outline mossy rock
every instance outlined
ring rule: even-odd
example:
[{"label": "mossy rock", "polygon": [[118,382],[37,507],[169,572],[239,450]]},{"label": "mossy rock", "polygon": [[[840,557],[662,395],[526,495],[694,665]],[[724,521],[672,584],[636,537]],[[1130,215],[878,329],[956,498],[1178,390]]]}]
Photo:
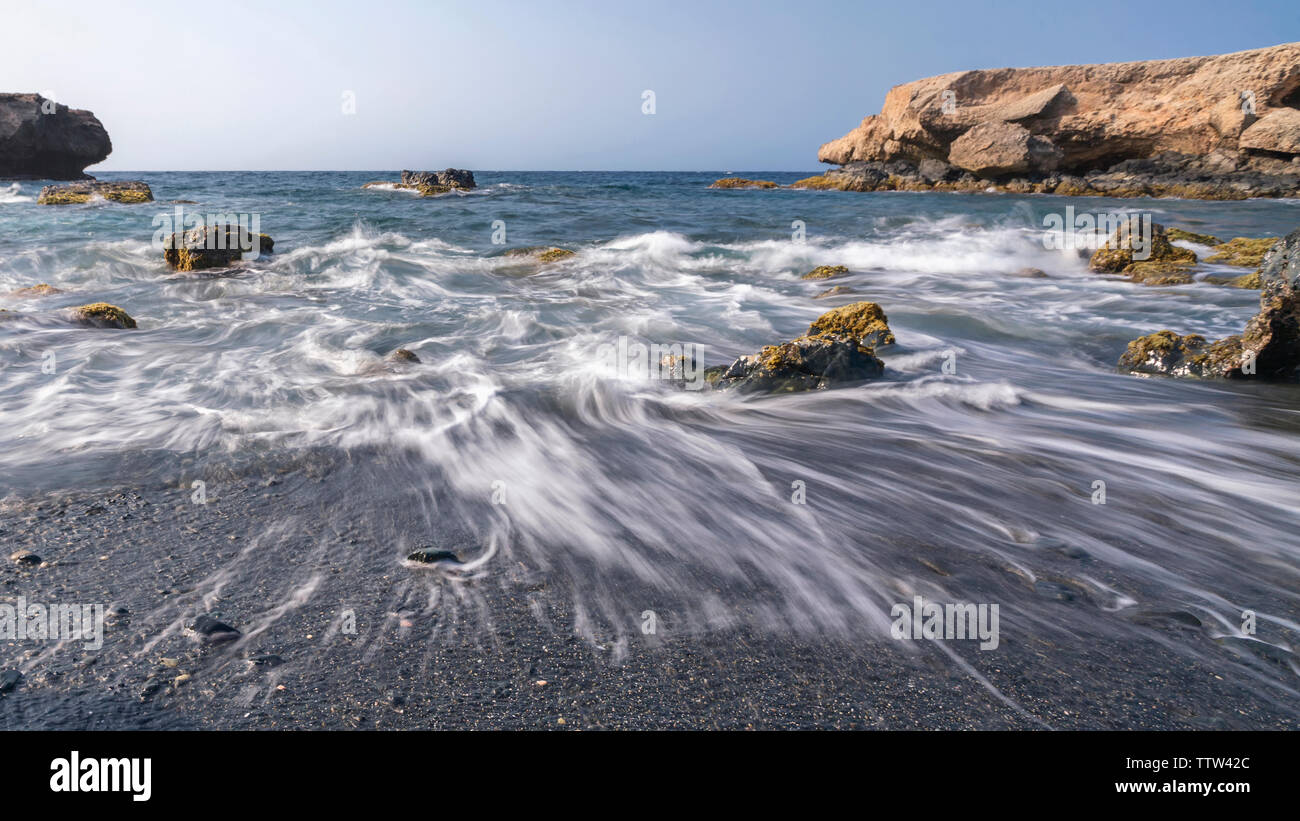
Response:
[{"label": "mossy rock", "polygon": [[576,256],[576,252],[564,248],[549,246],[531,246],[507,250],[504,255],[511,257],[529,257],[543,263],[550,263]]},{"label": "mossy rock", "polygon": [[1213,276],[1205,277],[1205,281],[1214,284],[1243,289],[1258,290],[1262,289],[1262,279],[1258,271],[1249,274],[1245,274],[1235,277],[1225,277]]},{"label": "mossy rock", "polygon": [[267,233],[257,234],[257,242],[236,223],[229,223],[224,225],[201,226],[183,234],[171,234],[164,244],[164,258],[171,269],[180,272],[228,268],[241,260],[244,246],[257,247],[260,254],[273,253],[274,241]]},{"label": "mossy rock", "polygon": [[39,205],[85,204],[95,196],[120,203],[131,204],[153,202],[152,191],[146,183],[139,181],[120,181],[114,182],[92,181],[82,181],[68,184],[45,186],[36,200]]},{"label": "mossy rock", "polygon": [[1211,256],[1207,257],[1206,262],[1219,263],[1237,266],[1257,268],[1261,263],[1265,253],[1280,241],[1280,237],[1255,239],[1238,237],[1219,244],[1215,253]]},{"label": "mossy rock", "polygon": [[838,285],[827,289],[817,294],[813,299],[822,299],[842,295],[849,295],[857,293],[854,289],[848,286]]},{"label": "mossy rock", "polygon": [[750,188],[769,189],[774,189],[779,187],[775,182],[764,180],[753,180],[735,177],[728,177],[717,180],[709,186],[710,188],[721,189],[746,189]]},{"label": "mossy rock", "polygon": [[846,184],[843,180],[825,175],[818,175],[799,180],[789,185],[793,189],[820,190],[846,190]]},{"label": "mossy rock", "polygon": [[137,322],[121,308],[107,303],[100,302],[81,306],[71,309],[70,316],[74,321],[100,328],[137,329]]},{"label": "mossy rock", "polygon": [[1186,241],[1208,246],[1217,246],[1222,242],[1219,238],[1206,234],[1201,234],[1174,227],[1167,230],[1167,235],[1170,241]]},{"label": "mossy rock", "polygon": [[1190,270],[1198,261],[1195,252],[1171,244],[1164,226],[1152,222],[1149,254],[1145,260],[1136,260],[1128,238],[1132,223],[1125,221],[1090,258],[1089,267],[1093,272],[1123,274],[1128,275],[1136,282],[1151,285],[1169,285],[1186,284],[1192,282]]},{"label": "mossy rock", "polygon": [[1241,339],[1236,336],[1210,343],[1200,335],[1181,335],[1169,330],[1163,330],[1131,341],[1117,364],[1120,370],[1141,375],[1158,375],[1180,377],[1227,377],[1240,376],[1243,358]]},{"label": "mossy rock", "polygon": [[896,340],[887,323],[887,318],[881,307],[877,303],[862,301],[832,309],[823,314],[811,324],[806,334],[807,337],[836,337],[857,339],[863,344],[872,348],[882,345],[894,344]]},{"label": "mossy rock", "polygon": [[802,275],[801,279],[806,280],[820,280],[827,279],[848,274],[849,270],[847,266],[839,265],[821,265]]},{"label": "mossy rock", "polygon": [[1190,284],[1193,280],[1190,270],[1190,266],[1182,262],[1156,261],[1140,261],[1131,263],[1124,270],[1134,282],[1149,286],[1166,286]]},{"label": "mossy rock", "polygon": [[10,292],[9,296],[18,297],[40,297],[65,293],[60,289],[45,283],[41,283],[36,285],[22,288]]}]

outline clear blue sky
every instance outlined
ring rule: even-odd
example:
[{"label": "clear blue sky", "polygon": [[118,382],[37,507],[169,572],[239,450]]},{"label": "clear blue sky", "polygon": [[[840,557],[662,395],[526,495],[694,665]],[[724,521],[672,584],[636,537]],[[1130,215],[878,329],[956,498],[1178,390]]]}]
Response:
[{"label": "clear blue sky", "polygon": [[[597,170],[815,170],[817,147],[877,111],[891,85],[960,69],[1153,59],[1223,53],[1300,40],[1299,0],[1090,2],[941,0],[937,2],[711,2],[707,0],[524,2],[401,0],[182,3],[37,0],[7,4],[0,56],[0,91],[51,91],[60,102],[95,111],[113,138],[115,152],[98,170],[431,168]],[[642,91],[656,92],[656,114],[642,115]],[[342,114],[343,91],[356,94],[356,115]]]}]

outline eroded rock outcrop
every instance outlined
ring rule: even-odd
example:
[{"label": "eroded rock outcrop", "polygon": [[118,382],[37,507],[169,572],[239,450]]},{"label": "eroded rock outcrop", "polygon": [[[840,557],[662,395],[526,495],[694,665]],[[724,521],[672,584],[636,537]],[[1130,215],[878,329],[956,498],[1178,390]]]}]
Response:
[{"label": "eroded rock outcrop", "polygon": [[417,191],[421,196],[431,197],[449,193],[454,190],[471,190],[476,188],[476,182],[471,171],[450,168],[442,171],[430,172],[415,172],[404,169],[401,173],[400,182],[377,181],[364,184],[362,188],[382,188]]},{"label": "eroded rock outcrop", "polygon": [[1012,192],[1123,196],[1180,196],[1213,199],[1238,199],[1250,196],[1295,196],[1300,187],[1300,42],[1219,56],[1109,64],[964,71],[927,78],[892,88],[880,113],[866,117],[856,129],[820,147],[819,160],[844,167],[802,182],[797,187],[854,190],[985,190],[991,185]]},{"label": "eroded rock outcrop", "polygon": [[895,342],[883,310],[875,302],[857,302],[825,313],[812,323],[805,335],[785,343],[765,347],[757,354],[741,357],[728,367],[705,369],[706,380],[715,387],[736,387],[746,391],[793,392],[825,388],[838,383],[849,383],[880,377],[885,365],[875,356],[874,347]]},{"label": "eroded rock outcrop", "polygon": [[0,97],[0,178],[73,180],[90,178],[83,171],[88,166],[103,161],[112,151],[111,141],[100,121],[89,111],[72,109],[36,94],[2,93]]},{"label": "eroded rock outcrop", "polygon": [[1181,335],[1167,329],[1133,341],[1120,359],[1119,368],[1124,371],[1148,375],[1242,378],[1249,377],[1288,381],[1300,381],[1300,228],[1274,244],[1264,256],[1257,274],[1261,288],[1260,310],[1247,324],[1242,334],[1211,342],[1197,335]]}]

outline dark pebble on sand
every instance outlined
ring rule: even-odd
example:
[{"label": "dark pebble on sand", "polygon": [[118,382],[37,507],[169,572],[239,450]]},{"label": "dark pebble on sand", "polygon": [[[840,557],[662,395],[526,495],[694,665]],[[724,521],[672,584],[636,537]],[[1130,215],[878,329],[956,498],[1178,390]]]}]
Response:
[{"label": "dark pebble on sand", "polygon": [[33,566],[41,564],[43,560],[36,554],[27,550],[20,550],[10,554],[10,559],[16,563],[22,565]]},{"label": "dark pebble on sand", "polygon": [[273,654],[266,654],[252,657],[246,660],[251,664],[257,666],[272,667],[276,667],[283,664],[283,660],[280,656]]},{"label": "dark pebble on sand", "polygon": [[195,621],[193,627],[195,632],[207,637],[213,641],[220,641],[236,639],[241,635],[239,630],[207,614],[199,616]]},{"label": "dark pebble on sand", "polygon": [[407,556],[407,560],[422,563],[432,563],[446,561],[460,563],[459,557],[454,552],[446,550],[422,549],[413,552]]},{"label": "dark pebble on sand", "polygon": [[0,674],[0,693],[7,693],[13,690],[21,680],[22,676],[20,672],[16,670],[7,670]]}]

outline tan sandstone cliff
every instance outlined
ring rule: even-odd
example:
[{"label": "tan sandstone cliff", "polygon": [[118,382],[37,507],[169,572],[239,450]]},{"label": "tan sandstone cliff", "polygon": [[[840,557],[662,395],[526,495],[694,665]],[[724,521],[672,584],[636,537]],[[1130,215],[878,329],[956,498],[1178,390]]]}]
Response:
[{"label": "tan sandstone cliff", "polygon": [[1155,167],[1129,166],[1120,170],[1173,178],[1237,180],[1243,194],[1284,195],[1300,180],[1300,127],[1300,42],[1219,56],[1109,64],[963,71],[915,81],[890,89],[881,113],[866,117],[858,127],[821,147],[818,160],[839,165],[899,163],[883,171],[908,177],[908,165],[931,164],[924,181],[970,175],[981,180],[1040,180],[1053,176],[1099,174],[1125,161],[1160,160]]}]

